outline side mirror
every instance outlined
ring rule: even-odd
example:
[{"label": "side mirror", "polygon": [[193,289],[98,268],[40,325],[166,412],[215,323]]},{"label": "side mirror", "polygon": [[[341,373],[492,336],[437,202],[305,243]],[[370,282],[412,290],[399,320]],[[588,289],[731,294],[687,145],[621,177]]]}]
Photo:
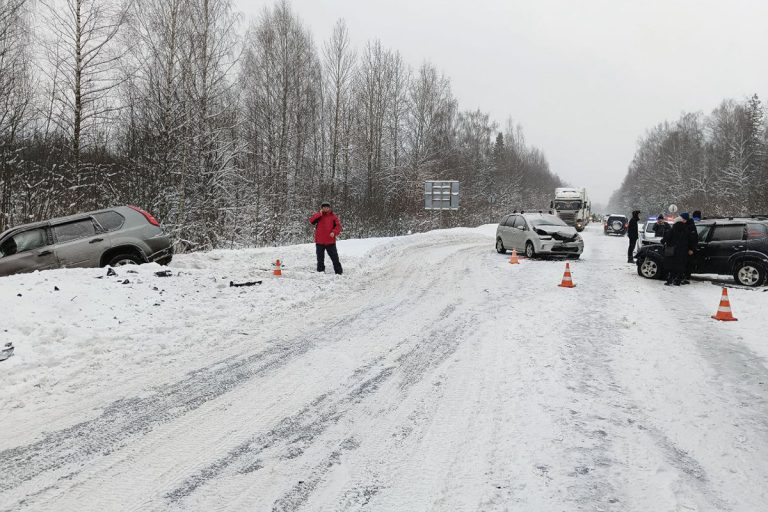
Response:
[{"label": "side mirror", "polygon": [[550,201],[550,205],[549,208],[554,208],[553,201]]}]

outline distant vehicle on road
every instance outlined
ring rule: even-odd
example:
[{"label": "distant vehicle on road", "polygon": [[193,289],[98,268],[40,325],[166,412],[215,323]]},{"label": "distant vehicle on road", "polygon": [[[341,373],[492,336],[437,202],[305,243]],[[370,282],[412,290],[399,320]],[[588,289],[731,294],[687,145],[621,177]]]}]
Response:
[{"label": "distant vehicle on road", "polygon": [[567,225],[563,220],[551,214],[535,213],[527,213],[517,214],[513,213],[504,217],[498,225],[496,233],[496,250],[503,255],[508,250],[514,249],[530,258],[547,255],[567,256],[573,259],[578,259],[583,251],[584,246],[582,237],[577,232],[575,228]]},{"label": "distant vehicle on road", "polygon": [[563,220],[566,224],[574,227],[577,231],[581,232],[591,220],[591,205],[585,188],[568,188],[562,187],[555,189],[555,193],[554,200],[550,203],[550,207],[555,215]]},{"label": "distant vehicle on road", "polygon": [[[699,221],[696,225],[699,240],[697,250],[693,257],[693,274],[703,274],[732,275],[738,284],[751,287],[765,284],[768,273],[768,220],[760,218],[729,218],[725,219],[710,219]],[[652,244],[641,247],[636,256],[638,275],[651,279],[660,279],[666,276],[664,265],[664,246],[659,244]]]},{"label": "distant vehicle on road", "polygon": [[18,226],[0,234],[0,276],[33,271],[60,268],[117,266],[150,262],[168,264],[173,256],[172,244],[161,228],[158,221],[149,213],[135,206],[123,206]]},{"label": "distant vehicle on road", "polygon": [[617,214],[609,214],[606,218],[603,223],[604,235],[616,235],[623,236],[626,234],[628,227],[628,219],[625,215]]}]

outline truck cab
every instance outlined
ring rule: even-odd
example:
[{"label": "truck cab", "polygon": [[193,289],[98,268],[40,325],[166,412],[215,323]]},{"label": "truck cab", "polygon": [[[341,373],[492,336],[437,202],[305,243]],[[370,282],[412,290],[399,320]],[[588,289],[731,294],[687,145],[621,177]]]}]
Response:
[{"label": "truck cab", "polygon": [[591,206],[584,188],[579,189],[575,188],[556,188],[554,199],[550,202],[550,207],[555,215],[556,215],[569,225],[575,227],[578,232],[582,231],[590,221],[591,217]]}]

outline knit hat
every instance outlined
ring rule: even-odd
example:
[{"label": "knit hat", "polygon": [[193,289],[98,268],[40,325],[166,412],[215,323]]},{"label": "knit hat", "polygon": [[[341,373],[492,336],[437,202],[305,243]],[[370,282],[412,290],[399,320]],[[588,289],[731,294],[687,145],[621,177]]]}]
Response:
[{"label": "knit hat", "polygon": [[331,204],[329,202],[325,201],[324,201],[321,203],[321,207],[331,207]]},{"label": "knit hat", "polygon": [[687,222],[690,218],[690,216],[688,212],[684,212],[680,214],[680,217],[684,219]]},{"label": "knit hat", "polygon": [[665,217],[661,214],[659,214],[657,218],[657,220],[663,220],[664,218]]}]

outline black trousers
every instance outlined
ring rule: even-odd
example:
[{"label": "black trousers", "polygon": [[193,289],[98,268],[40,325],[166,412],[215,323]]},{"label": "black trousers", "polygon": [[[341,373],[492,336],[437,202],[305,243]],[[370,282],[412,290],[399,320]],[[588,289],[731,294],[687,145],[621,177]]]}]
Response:
[{"label": "black trousers", "polygon": [[633,259],[634,250],[638,239],[636,238],[630,238],[629,240],[628,255],[628,261]]},{"label": "black trousers", "polygon": [[343,271],[342,266],[339,260],[336,244],[316,244],[317,266],[317,271],[322,273],[325,269],[325,252],[327,252],[333,264],[334,272],[340,275]]}]

